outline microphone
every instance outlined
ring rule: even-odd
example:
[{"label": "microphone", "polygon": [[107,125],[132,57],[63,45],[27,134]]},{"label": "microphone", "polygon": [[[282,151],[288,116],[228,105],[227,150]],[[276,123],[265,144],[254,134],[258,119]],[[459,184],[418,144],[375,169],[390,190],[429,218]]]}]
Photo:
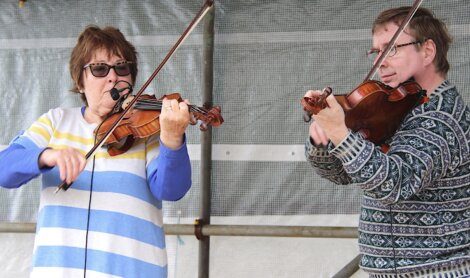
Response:
[{"label": "microphone", "polygon": [[118,89],[114,87],[109,91],[111,96],[114,101],[117,101],[120,97],[120,93],[126,90],[129,90],[129,93],[132,93],[132,86],[129,82],[121,80],[116,83],[115,86],[119,83],[122,82],[127,83],[128,86],[120,89]]},{"label": "microphone", "polygon": [[111,96],[114,101],[117,101],[119,99],[120,95],[119,92],[120,94],[120,90],[116,89],[117,88],[112,88],[110,91]]}]

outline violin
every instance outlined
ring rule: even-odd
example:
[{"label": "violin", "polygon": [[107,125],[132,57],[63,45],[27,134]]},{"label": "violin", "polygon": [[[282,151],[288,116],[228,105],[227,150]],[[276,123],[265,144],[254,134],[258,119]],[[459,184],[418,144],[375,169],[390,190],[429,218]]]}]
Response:
[{"label": "violin", "polygon": [[[345,122],[347,127],[353,131],[361,133],[364,138],[378,145],[384,144],[386,140],[393,136],[402,121],[408,112],[422,102],[426,94],[419,84],[413,81],[407,81],[394,88],[374,80],[369,80],[361,84],[351,92],[345,95],[335,95],[335,98],[342,107],[345,113]],[[326,87],[322,95],[312,98],[304,97],[301,102],[306,112],[304,120],[308,122],[312,114],[316,115],[321,110],[327,107],[326,99],[332,92],[331,88]]]},{"label": "violin", "polygon": [[[171,99],[175,99],[179,102],[184,101],[178,93],[173,94],[165,95],[159,99],[152,95],[141,95],[136,101],[134,106],[122,119],[117,126],[106,139],[103,145],[111,156],[119,155],[129,150],[137,139],[146,138],[160,132],[159,116],[162,108],[162,101],[164,98]],[[198,119],[201,123],[199,127],[201,131],[206,131],[209,126],[219,127],[224,121],[221,115],[221,109],[218,105],[210,108],[187,105],[192,116],[190,124],[195,125]],[[112,114],[101,123],[95,130],[95,135],[98,140],[102,140],[117,118],[121,117],[129,103],[133,100],[134,96],[128,96],[120,102],[121,110]]]},{"label": "violin", "polygon": [[[359,132],[368,140],[378,145],[384,146],[384,143],[393,136],[404,118],[409,111],[418,105],[426,101],[426,91],[422,89],[420,85],[414,81],[410,80],[399,84],[395,89],[383,83],[371,79],[390,52],[391,49],[400,35],[411,20],[423,0],[415,0],[414,4],[388,44],[375,63],[362,83],[352,91],[345,95],[335,95],[335,98],[342,107],[345,113],[345,120],[346,126],[355,132]],[[304,121],[310,121],[311,115],[316,114],[323,109],[327,107],[326,98],[332,93],[332,89],[327,87],[320,96],[302,98],[301,103],[305,112],[304,117]]]}]

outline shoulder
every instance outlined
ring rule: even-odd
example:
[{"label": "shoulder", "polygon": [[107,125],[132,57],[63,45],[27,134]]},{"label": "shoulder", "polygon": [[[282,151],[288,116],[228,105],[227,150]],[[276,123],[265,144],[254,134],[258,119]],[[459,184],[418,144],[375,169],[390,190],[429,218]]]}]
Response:
[{"label": "shoulder", "polygon": [[71,115],[76,116],[81,114],[80,109],[81,109],[80,107],[76,107],[68,108],[57,107],[57,108],[50,109],[46,114],[52,115],[54,116],[67,115]]},{"label": "shoulder", "polygon": [[430,94],[428,101],[418,106],[409,113],[403,122],[430,121],[442,121],[452,125],[456,124],[461,126],[465,126],[465,120],[467,123],[470,119],[468,115],[470,112],[467,105],[455,86],[446,80]]},{"label": "shoulder", "polygon": [[462,97],[459,93],[455,85],[446,80],[433,92],[430,95],[429,101],[423,104],[421,107],[422,112],[426,113],[427,112],[433,111],[445,113],[450,115],[463,113],[467,109],[464,101]]},{"label": "shoulder", "polygon": [[418,106],[409,113],[405,118],[402,124],[400,131],[415,133],[420,132],[419,129],[423,128],[429,132],[439,134],[445,138],[445,135],[456,134],[464,141],[465,133],[470,123],[469,110],[462,97],[455,86],[446,80],[431,94],[427,102]]},{"label": "shoulder", "polygon": [[40,119],[47,119],[54,123],[59,122],[63,119],[66,118],[76,118],[80,116],[81,116],[80,107],[69,108],[65,108],[60,107],[51,109],[40,117]]}]

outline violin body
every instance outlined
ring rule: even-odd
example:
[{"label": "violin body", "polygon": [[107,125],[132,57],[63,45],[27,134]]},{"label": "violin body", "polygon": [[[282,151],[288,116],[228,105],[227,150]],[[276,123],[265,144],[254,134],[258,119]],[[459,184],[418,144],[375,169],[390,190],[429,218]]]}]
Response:
[{"label": "violin body", "polygon": [[[160,112],[159,110],[140,110],[132,109],[126,114],[106,140],[104,144],[108,149],[108,153],[112,156],[119,155],[129,150],[133,145],[136,139],[145,138],[157,133],[160,131],[160,125],[158,119]],[[116,121],[120,117],[123,110],[120,111],[111,115],[95,130],[97,140],[101,140]],[[140,99],[156,99],[154,96],[146,95],[142,95]],[[127,104],[129,100],[124,101],[123,106]]]},{"label": "violin body", "polygon": [[[122,102],[122,106],[120,111],[109,116],[95,131],[97,140],[101,140],[104,136],[108,136],[104,144],[108,149],[108,153],[112,156],[119,155],[129,150],[137,139],[146,138],[160,132],[160,127],[159,118],[162,106],[162,98],[175,99],[179,102],[184,101],[178,93],[166,95],[159,99],[152,95],[141,95],[136,101],[136,105],[126,113],[113,131],[109,135],[108,133],[117,119],[119,119],[133,96],[127,96],[131,99],[126,99]],[[221,109],[217,106],[210,109],[189,105],[189,109],[194,118],[189,124],[195,125],[197,119],[202,121],[200,128],[202,131],[207,130],[207,125],[217,126],[221,125],[224,121],[220,114]]]},{"label": "violin body", "polygon": [[[346,95],[335,95],[335,98],[342,107],[345,113],[345,118],[346,126],[353,131],[361,133],[366,139],[378,145],[380,145],[393,136],[406,115],[415,107],[422,102],[426,92],[421,88],[419,84],[413,81],[407,81],[394,88],[388,86],[378,81],[372,80],[368,80],[360,85],[351,92]],[[327,97],[320,97],[316,99],[306,98],[302,99],[304,110],[311,114],[315,114],[327,106],[326,101],[319,101],[319,99],[324,99]]]}]

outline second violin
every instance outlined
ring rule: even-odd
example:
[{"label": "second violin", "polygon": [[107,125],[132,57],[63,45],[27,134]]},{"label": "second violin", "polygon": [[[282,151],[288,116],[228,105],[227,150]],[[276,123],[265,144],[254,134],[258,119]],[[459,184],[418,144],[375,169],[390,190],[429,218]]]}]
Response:
[{"label": "second violin", "polygon": [[[381,145],[395,133],[406,114],[413,108],[424,101],[425,91],[415,81],[407,81],[394,88],[388,86],[378,81],[370,80],[363,83],[348,94],[344,95],[335,95],[335,98],[342,107],[345,113],[346,126],[353,131],[362,133],[365,138],[377,145]],[[319,111],[327,106],[326,97],[332,92],[331,88],[326,88],[321,96],[314,98],[304,97],[301,101],[307,116],[303,119],[309,122],[311,114],[317,114]]]}]

